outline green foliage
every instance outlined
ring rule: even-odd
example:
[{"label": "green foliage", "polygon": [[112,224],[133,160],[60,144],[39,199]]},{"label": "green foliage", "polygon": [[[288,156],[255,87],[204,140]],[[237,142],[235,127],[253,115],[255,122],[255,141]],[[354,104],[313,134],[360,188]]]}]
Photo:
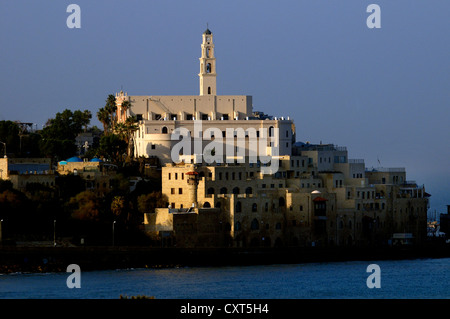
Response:
[{"label": "green foliage", "polygon": [[153,193],[142,195],[139,196],[137,200],[138,204],[138,211],[143,214],[144,213],[154,213],[155,209],[156,208],[161,207],[165,207],[168,201],[168,198],[160,192],[153,192]]},{"label": "green foliage", "polygon": [[[20,139],[19,138],[19,126],[15,123],[11,121],[0,121],[0,141],[6,143],[7,152],[15,154],[19,152]],[[3,157],[4,155],[4,145],[0,143],[0,156]]]},{"label": "green foliage", "polygon": [[87,110],[83,111],[77,110],[73,112],[67,109],[62,112],[56,114],[55,118],[49,119],[41,133],[42,139],[40,144],[41,152],[46,156],[55,156],[59,159],[65,159],[72,156],[76,153],[77,148],[75,144],[75,137],[84,130],[86,130],[92,116],[91,112]]},{"label": "green foliage", "polygon": [[101,208],[100,201],[94,193],[90,191],[83,191],[70,199],[69,204],[72,208],[72,218],[80,220],[91,221],[100,221],[100,212]]},{"label": "green foliage", "polygon": [[127,150],[127,143],[119,136],[115,134],[109,134],[101,137],[99,149],[99,153],[106,158],[116,163],[122,162],[123,158],[123,154],[126,154]]}]

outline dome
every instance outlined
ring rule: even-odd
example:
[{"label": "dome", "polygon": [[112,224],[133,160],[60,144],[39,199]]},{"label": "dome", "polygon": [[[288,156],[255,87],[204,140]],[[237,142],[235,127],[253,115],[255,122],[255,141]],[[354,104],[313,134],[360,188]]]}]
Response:
[{"label": "dome", "polygon": [[78,157],[74,156],[76,157],[72,157],[66,160],[66,162],[82,162],[82,159]]},{"label": "dome", "polygon": [[315,190],[310,193],[312,194],[320,194],[321,192],[317,190]]},{"label": "dome", "polygon": [[98,158],[94,158],[89,161],[91,162],[102,162],[102,160]]}]

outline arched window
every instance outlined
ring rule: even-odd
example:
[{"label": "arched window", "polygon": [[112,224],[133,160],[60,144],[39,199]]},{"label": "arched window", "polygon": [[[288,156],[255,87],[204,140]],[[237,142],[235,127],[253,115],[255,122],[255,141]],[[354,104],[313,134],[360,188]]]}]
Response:
[{"label": "arched window", "polygon": [[211,63],[207,63],[206,68],[206,73],[211,73],[212,71]]},{"label": "arched window", "polygon": [[240,201],[239,200],[236,204],[236,209],[235,207],[236,213],[238,213],[242,211],[242,205]]},{"label": "arched window", "polygon": [[257,204],[255,203],[253,203],[252,208],[252,212],[257,212]]},{"label": "arched window", "polygon": [[208,95],[212,94],[211,93],[211,87],[208,87]]},{"label": "arched window", "polygon": [[274,128],[275,127],[271,126],[269,128],[269,137],[272,137],[274,134]]},{"label": "arched window", "polygon": [[210,208],[211,207],[210,203],[206,201],[206,202],[203,203],[203,207],[206,208]]},{"label": "arched window", "polygon": [[215,193],[214,189],[215,188],[212,187],[208,188],[207,193],[209,195],[211,195]]},{"label": "arched window", "polygon": [[222,187],[220,190],[220,194],[227,194],[228,192],[227,193],[227,188],[226,187]]},{"label": "arched window", "polygon": [[252,187],[247,187],[245,191],[246,194],[252,194]]},{"label": "arched window", "polygon": [[251,225],[251,230],[258,230],[259,228],[259,223],[257,219],[256,218],[252,220]]},{"label": "arched window", "polygon": [[164,126],[162,129],[162,134],[167,134],[168,132],[168,128]]},{"label": "arched window", "polygon": [[235,224],[235,231],[237,231],[241,230],[241,224],[238,220]]},{"label": "arched window", "polygon": [[233,194],[239,194],[240,192],[240,191],[238,187],[234,187],[236,188],[233,188]]}]

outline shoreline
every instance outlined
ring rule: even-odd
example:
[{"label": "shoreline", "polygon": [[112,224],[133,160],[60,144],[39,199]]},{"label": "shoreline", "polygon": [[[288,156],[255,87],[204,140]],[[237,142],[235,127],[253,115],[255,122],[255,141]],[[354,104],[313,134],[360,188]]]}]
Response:
[{"label": "shoreline", "polygon": [[242,266],[251,265],[286,264],[295,264],[317,262],[371,261],[382,260],[396,260],[434,258],[450,258],[450,245],[426,245],[418,247],[295,247],[269,248],[157,248],[129,246],[105,247],[0,247],[0,274],[23,273],[66,272],[67,266],[71,264],[78,264],[82,270],[107,270],[137,268],[198,267]]}]

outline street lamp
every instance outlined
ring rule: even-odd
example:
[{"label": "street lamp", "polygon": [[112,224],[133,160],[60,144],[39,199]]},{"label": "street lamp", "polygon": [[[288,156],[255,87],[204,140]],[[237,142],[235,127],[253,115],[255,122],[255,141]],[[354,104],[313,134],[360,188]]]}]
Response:
[{"label": "street lamp", "polygon": [[0,142],[1,143],[4,145],[4,158],[7,158],[6,151],[6,143],[1,141]]},{"label": "street lamp", "polygon": [[56,247],[56,220],[54,220],[54,227],[53,246]]},{"label": "street lamp", "polygon": [[114,233],[115,229],[115,225],[116,221],[113,221],[112,230],[112,245],[114,248],[115,242],[115,237]]}]

